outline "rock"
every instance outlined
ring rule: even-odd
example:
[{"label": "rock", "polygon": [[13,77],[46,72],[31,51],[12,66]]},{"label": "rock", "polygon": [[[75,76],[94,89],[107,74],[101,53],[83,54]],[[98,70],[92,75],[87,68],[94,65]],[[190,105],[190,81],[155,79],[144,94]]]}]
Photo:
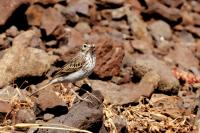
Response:
[{"label": "rock", "polygon": [[121,133],[124,131],[128,131],[126,130],[126,126],[127,124],[126,119],[123,118],[117,115],[116,115],[112,118],[114,125],[115,125],[117,129],[116,129],[118,133],[122,132]]},{"label": "rock", "polygon": [[[0,90],[0,112],[5,113],[10,113],[12,111],[13,107],[12,103],[11,102],[13,99],[13,97],[18,98],[18,94],[19,94],[17,91],[17,89],[10,86],[6,86]],[[21,98],[17,99],[20,100],[20,99]]]},{"label": "rock", "polygon": [[170,92],[170,93],[174,92],[174,93],[178,91],[179,83],[179,81],[175,78],[170,69],[165,63],[159,60],[153,56],[151,55],[145,55],[141,56],[137,56],[139,57],[135,59],[135,64],[133,66],[133,70],[134,74],[140,77],[144,76],[147,72],[154,71],[158,74],[159,74],[160,78],[159,84],[158,87],[159,90],[165,92]]},{"label": "rock", "polygon": [[66,107],[66,111],[67,110],[67,106],[65,102],[60,98],[59,97],[59,96],[55,94],[56,93],[50,90],[43,90],[45,91],[41,91],[39,94],[37,101],[37,103],[42,110],[44,111],[49,108],[53,108],[57,106],[61,106]]},{"label": "rock", "polygon": [[63,45],[54,51],[59,54],[60,54],[62,59],[67,62],[70,58],[71,58],[79,51],[80,47],[84,42],[85,44],[83,37],[83,36],[80,32],[76,30],[71,28],[66,28],[68,29],[64,29],[66,30],[66,34],[68,34],[65,36],[68,36],[68,41],[67,45]]},{"label": "rock", "polygon": [[78,22],[79,20],[79,16],[77,15],[75,10],[69,6],[67,6],[67,7],[60,4],[57,4],[53,7],[58,11],[64,16],[65,16],[66,20],[69,20],[71,22]]},{"label": "rock", "polygon": [[38,5],[31,5],[27,10],[25,13],[27,18],[28,24],[34,26],[40,26],[41,24],[42,17],[45,10],[42,6]]},{"label": "rock", "polygon": [[122,62],[124,55],[124,51],[122,45],[115,41],[108,38],[103,38],[103,37],[98,40],[100,41],[96,41],[96,56],[97,60],[96,65],[94,69],[94,73],[98,75],[101,78],[112,76],[119,74],[120,70],[120,66]]},{"label": "rock", "polygon": [[53,4],[55,4],[64,0],[32,0],[33,3],[40,3],[44,5]]},{"label": "rock", "polygon": [[176,32],[177,38],[175,35],[175,40],[178,42],[185,44],[187,46],[191,46],[194,42],[195,44],[195,39],[192,34],[186,31],[182,31],[180,32]]},{"label": "rock", "polygon": [[[89,130],[93,132],[98,132],[102,124],[103,120],[103,105],[102,107],[103,98],[101,94],[97,91],[93,91],[92,95],[93,95],[99,99],[100,100],[99,102],[93,97],[91,97],[91,95],[86,94],[84,97],[86,96],[88,100],[90,100],[92,103],[87,102],[83,101],[77,104],[74,104],[67,114],[55,118],[47,122],[50,123],[59,124],[63,124],[67,126],[74,127],[80,129],[84,129]],[[46,132],[51,133],[57,132],[58,133],[66,133],[66,131],[58,130],[46,129],[39,129],[37,133],[42,133]]]},{"label": "rock", "polygon": [[77,12],[87,16],[90,16],[90,8],[96,5],[94,5],[95,3],[94,2],[96,1],[92,0],[72,0],[74,1],[69,1],[68,3],[68,7],[67,8],[71,9],[71,11]]},{"label": "rock", "polygon": [[116,19],[120,19],[126,15],[126,7],[120,7],[122,8],[112,9],[106,9],[101,11],[101,13],[102,17],[108,19],[106,20]]},{"label": "rock", "polygon": [[34,123],[36,119],[36,117],[33,110],[29,109],[21,109],[17,112],[16,119],[16,123]]},{"label": "rock", "polygon": [[0,1],[0,10],[1,14],[0,19],[0,25],[4,25],[9,17],[12,15],[13,11],[15,11],[19,6],[23,4],[26,4],[30,1],[28,0],[8,0],[4,1]]},{"label": "rock", "polygon": [[140,40],[146,41],[146,42],[151,44],[152,43],[152,39],[148,31],[147,32],[147,27],[146,23],[142,20],[140,15],[135,12],[134,10],[128,9],[127,8],[126,13],[128,21],[128,23],[132,32],[133,35],[136,36],[137,39]]},{"label": "rock", "polygon": [[174,46],[174,50],[171,50],[167,56],[166,57],[171,59],[174,63],[180,65],[180,66],[189,70],[190,68],[194,67],[198,68],[199,66],[199,62],[198,60],[193,53],[189,48],[181,44],[175,44]]},{"label": "rock", "polygon": [[5,33],[1,33],[3,34],[0,34],[0,44],[1,48],[8,48],[10,44],[8,40],[7,42],[6,34]]},{"label": "rock", "polygon": [[41,21],[41,28],[43,28],[46,32],[47,35],[50,35],[57,27],[62,25],[65,24],[65,19],[60,12],[59,12],[55,9],[50,7],[46,9],[43,14]]},{"label": "rock", "polygon": [[150,24],[149,23],[148,29],[149,29],[151,34],[156,41],[161,41],[161,39],[169,40],[172,36],[172,31],[169,25],[169,23],[168,25],[165,21],[159,20],[157,21],[155,21]]},{"label": "rock", "polygon": [[8,101],[0,100],[0,112],[3,113],[10,113],[11,109],[12,111],[12,106]]},{"label": "rock", "polygon": [[52,40],[48,42],[46,42],[46,45],[52,47],[50,46],[54,46],[58,43],[57,42],[56,40]]},{"label": "rock", "polygon": [[52,114],[46,113],[46,115],[45,113],[43,117],[44,121],[48,121],[52,119],[53,117],[54,119],[54,115]]},{"label": "rock", "polygon": [[148,74],[143,80],[142,82],[137,85],[132,84],[132,83],[120,85],[117,85],[113,83],[97,80],[90,80],[91,85],[94,90],[99,90],[102,94],[104,97],[106,103],[110,103],[116,105],[121,105],[130,103],[134,102],[138,102],[139,98],[145,96],[145,97],[149,97],[152,93],[156,87],[157,83],[158,85],[159,76],[155,74]]},{"label": "rock", "polygon": [[32,30],[28,30],[28,31],[22,33],[15,37],[13,41],[13,46],[7,49],[4,54],[2,58],[0,60],[0,87],[2,87],[8,84],[12,81],[19,77],[28,76],[26,75],[36,76],[40,76],[45,72],[49,70],[51,65],[57,58],[56,56],[48,55],[47,53],[42,50],[34,48],[28,47],[27,46],[30,42],[33,37],[38,35]]},{"label": "rock", "polygon": [[143,53],[147,54],[150,53],[148,54],[152,53],[153,47],[154,46],[149,43],[142,40],[133,40],[132,42],[131,40],[131,45],[135,50],[140,52]]},{"label": "rock", "polygon": [[19,33],[18,29],[16,28],[18,27],[12,26],[10,28],[6,30],[6,36],[14,37],[18,35]]},{"label": "rock", "polygon": [[99,1],[109,3],[118,4],[122,4],[126,1],[124,0],[101,0]]},{"label": "rock", "polygon": [[172,21],[177,21],[180,17],[181,19],[181,11],[179,9],[172,7],[168,7],[164,5],[157,1],[152,1],[152,0],[150,1],[146,1],[147,3],[148,8],[145,12],[149,14],[153,14],[156,13]]},{"label": "rock", "polygon": [[76,24],[75,29],[82,33],[82,34],[89,33],[91,30],[91,28],[88,23],[84,22],[80,22]]}]

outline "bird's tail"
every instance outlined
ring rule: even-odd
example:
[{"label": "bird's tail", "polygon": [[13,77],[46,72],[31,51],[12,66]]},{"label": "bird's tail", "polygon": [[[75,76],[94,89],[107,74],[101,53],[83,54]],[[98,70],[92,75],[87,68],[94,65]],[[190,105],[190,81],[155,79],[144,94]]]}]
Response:
[{"label": "bird's tail", "polygon": [[37,90],[30,95],[28,96],[32,96],[40,91],[44,89],[50,85],[53,84],[50,80],[48,83]]}]

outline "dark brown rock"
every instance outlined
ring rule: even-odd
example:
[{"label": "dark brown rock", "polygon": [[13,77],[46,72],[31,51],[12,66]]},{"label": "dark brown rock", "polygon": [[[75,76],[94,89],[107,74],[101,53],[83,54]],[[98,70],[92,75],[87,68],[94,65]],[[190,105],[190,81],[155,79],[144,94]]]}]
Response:
[{"label": "dark brown rock", "polygon": [[[91,97],[91,95],[86,94],[84,97],[86,96],[88,100],[90,100],[92,103],[87,102],[83,101],[77,104],[74,104],[67,114],[59,117],[57,117],[49,121],[48,123],[61,124],[63,124],[67,126],[74,127],[80,129],[87,129],[93,132],[98,132],[102,124],[103,120],[103,108],[102,101],[103,103],[103,98],[99,91],[93,91],[92,95],[93,95],[99,99],[100,100],[99,102],[95,99],[97,98]],[[42,133],[46,132],[51,133],[66,133],[66,131],[58,130],[46,129],[48,130],[42,129],[38,129],[40,130],[36,133]]]}]

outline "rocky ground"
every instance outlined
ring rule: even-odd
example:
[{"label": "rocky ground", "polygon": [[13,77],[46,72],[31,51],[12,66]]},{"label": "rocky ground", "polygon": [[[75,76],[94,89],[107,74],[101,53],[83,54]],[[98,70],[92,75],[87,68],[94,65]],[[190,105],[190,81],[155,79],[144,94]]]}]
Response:
[{"label": "rocky ground", "polygon": [[[161,132],[172,133],[176,132],[183,133],[196,133],[200,127],[199,123],[200,113],[200,68],[199,64],[200,56],[200,2],[196,0],[94,0],[0,0],[0,7],[0,113],[0,132],[33,133],[62,133],[66,132],[104,133],[133,132]],[[28,96],[47,82],[59,68],[63,66],[79,49],[84,42],[96,44],[96,48],[97,62],[94,71],[88,80],[88,84],[81,81],[77,83],[80,88],[66,83],[63,87],[59,84],[51,85],[44,90],[32,96]],[[81,101],[69,90],[74,89],[82,98],[86,98],[91,102]]]}]

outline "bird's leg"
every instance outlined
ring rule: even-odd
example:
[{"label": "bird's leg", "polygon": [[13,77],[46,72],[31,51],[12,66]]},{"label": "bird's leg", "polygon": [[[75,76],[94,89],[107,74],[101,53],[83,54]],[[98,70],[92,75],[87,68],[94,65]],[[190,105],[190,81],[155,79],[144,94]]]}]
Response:
[{"label": "bird's leg", "polygon": [[90,87],[91,87],[91,83],[89,82],[88,78],[84,78],[86,79],[83,79],[83,83],[86,84]]},{"label": "bird's leg", "polygon": [[[86,101],[86,102],[89,102],[92,103],[90,100],[80,97],[71,87],[70,90],[79,100]],[[64,85],[61,83],[61,87],[65,88]],[[78,86],[75,85],[77,88]],[[74,84],[73,85],[74,85]],[[79,87],[80,88],[80,87]]]},{"label": "bird's leg", "polygon": [[[93,94],[86,90],[84,90],[87,94],[93,97],[100,103],[101,103],[100,99],[98,98],[94,95]],[[87,79],[89,78],[85,78],[84,80],[83,78],[83,83],[88,85],[88,86],[92,88],[92,86],[89,80]]]}]

